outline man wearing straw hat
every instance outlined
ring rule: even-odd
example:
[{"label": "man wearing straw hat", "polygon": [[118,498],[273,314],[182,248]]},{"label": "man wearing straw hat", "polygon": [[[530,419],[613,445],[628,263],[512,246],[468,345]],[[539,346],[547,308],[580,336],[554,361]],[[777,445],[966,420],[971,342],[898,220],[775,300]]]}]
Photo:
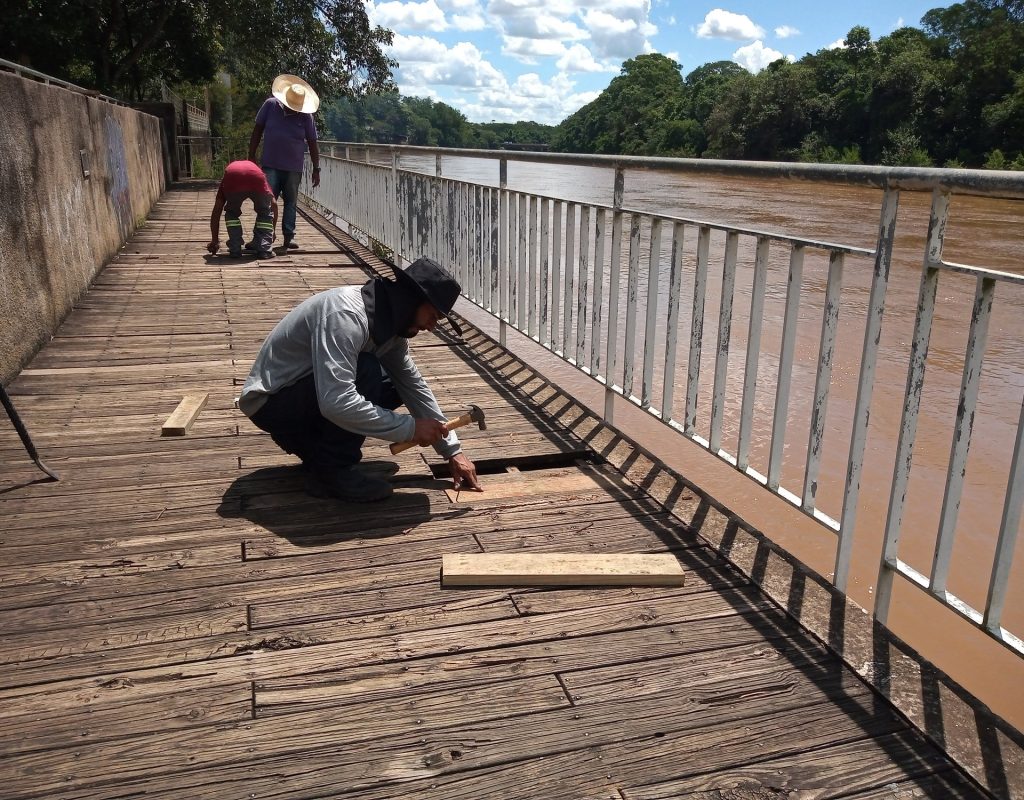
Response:
[{"label": "man wearing straw hat", "polygon": [[[299,247],[294,241],[298,188],[302,173],[307,143],[313,167],[312,186],[318,186],[320,174],[316,131],[312,115],[319,108],[319,99],[312,87],[301,78],[291,74],[282,74],[275,78],[272,85],[272,96],[266,100],[257,115],[249,146],[248,160],[254,161],[261,139],[263,139],[262,167],[275,198],[283,195],[282,233],[285,249]],[[249,243],[245,249],[253,249],[253,243]]]}]

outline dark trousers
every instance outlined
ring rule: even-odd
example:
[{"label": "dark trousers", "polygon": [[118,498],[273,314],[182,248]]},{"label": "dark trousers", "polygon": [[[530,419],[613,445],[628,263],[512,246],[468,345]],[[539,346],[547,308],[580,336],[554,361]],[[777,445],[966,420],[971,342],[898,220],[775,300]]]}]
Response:
[{"label": "dark trousers", "polygon": [[271,196],[257,192],[230,192],[225,195],[225,218],[228,235],[228,248],[231,255],[241,255],[243,246],[243,235],[240,217],[242,203],[246,200],[252,200],[257,215],[252,240],[259,251],[268,252],[271,248],[274,231]]},{"label": "dark trousers", "polygon": [[[251,419],[256,426],[269,433],[276,444],[284,451],[296,455],[310,468],[317,471],[336,469],[357,464],[362,458],[362,447],[366,437],[339,427],[321,415],[312,374],[272,395]],[[376,356],[364,353],[358,357],[356,384],[358,392],[376,405],[393,410],[402,403]]]}]

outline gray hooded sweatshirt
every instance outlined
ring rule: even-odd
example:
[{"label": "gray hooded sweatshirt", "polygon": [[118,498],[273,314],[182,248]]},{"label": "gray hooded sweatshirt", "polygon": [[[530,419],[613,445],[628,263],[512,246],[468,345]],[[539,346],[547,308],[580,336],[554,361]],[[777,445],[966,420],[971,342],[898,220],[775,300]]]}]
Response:
[{"label": "gray hooded sweatshirt", "polygon": [[[393,442],[410,441],[415,433],[415,418],[446,419],[433,395],[411,357],[407,339],[393,335],[378,346],[371,335],[366,303],[358,285],[329,289],[313,296],[299,304],[278,323],[266,339],[244,384],[239,400],[239,408],[250,418],[266,403],[267,397],[313,373],[321,414],[339,427],[352,432]],[[364,352],[376,355],[411,414],[400,413],[377,406],[358,393],[355,383],[358,355]],[[454,431],[434,446],[439,455],[448,459],[462,450]]]}]

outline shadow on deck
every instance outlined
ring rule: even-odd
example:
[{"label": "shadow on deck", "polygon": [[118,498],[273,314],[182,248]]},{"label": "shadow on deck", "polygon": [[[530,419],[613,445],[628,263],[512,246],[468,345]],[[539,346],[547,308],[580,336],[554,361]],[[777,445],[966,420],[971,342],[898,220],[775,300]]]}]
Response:
[{"label": "shadow on deck", "polygon": [[[367,279],[358,259],[373,257],[344,235],[300,219],[299,249],[265,263],[204,256],[213,188],[201,183],[165,193],[146,225],[99,276],[60,330],[8,390],[45,461],[62,474],[61,482],[43,482],[9,425],[2,428],[0,613],[4,636],[0,778],[6,798],[588,798],[989,797],[870,686],[912,686],[922,700],[909,716],[954,752],[976,741],[971,771],[997,796],[1017,796],[1024,781],[1012,734],[982,722],[943,678],[914,659],[734,517],[598,421],[485,336],[470,330],[463,341],[434,336],[414,340],[415,359],[448,412],[474,402],[487,411],[488,431],[465,431],[463,445],[484,473],[486,493],[453,496],[434,451],[413,450],[393,458],[380,442],[367,449],[369,461],[398,460],[393,499],[366,507],[305,496],[298,466],[232,406],[264,335],[289,308],[315,291]],[[673,552],[688,572],[682,589],[441,590],[438,578],[442,552]],[[210,401],[186,437],[160,437],[160,427],[184,393],[209,392]],[[793,618],[866,669],[862,679]]]}]

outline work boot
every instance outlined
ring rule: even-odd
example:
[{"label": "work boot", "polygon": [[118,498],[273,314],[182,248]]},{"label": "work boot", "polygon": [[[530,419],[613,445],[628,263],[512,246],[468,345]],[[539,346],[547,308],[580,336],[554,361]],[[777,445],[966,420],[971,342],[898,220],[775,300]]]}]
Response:
[{"label": "work boot", "polygon": [[283,250],[298,249],[299,245],[294,241],[292,236],[285,236],[283,242]]},{"label": "work boot", "polygon": [[250,241],[245,243],[243,249],[248,252],[252,253],[256,253],[258,249],[254,241]]},{"label": "work boot", "polygon": [[271,259],[275,257],[274,251],[269,249],[265,251],[259,251],[257,254],[257,258],[260,260]]},{"label": "work boot", "polygon": [[310,474],[306,480],[306,492],[315,497],[331,497],[350,502],[372,502],[382,500],[392,495],[393,489],[389,482],[368,475],[353,465],[332,470],[319,470]]}]

